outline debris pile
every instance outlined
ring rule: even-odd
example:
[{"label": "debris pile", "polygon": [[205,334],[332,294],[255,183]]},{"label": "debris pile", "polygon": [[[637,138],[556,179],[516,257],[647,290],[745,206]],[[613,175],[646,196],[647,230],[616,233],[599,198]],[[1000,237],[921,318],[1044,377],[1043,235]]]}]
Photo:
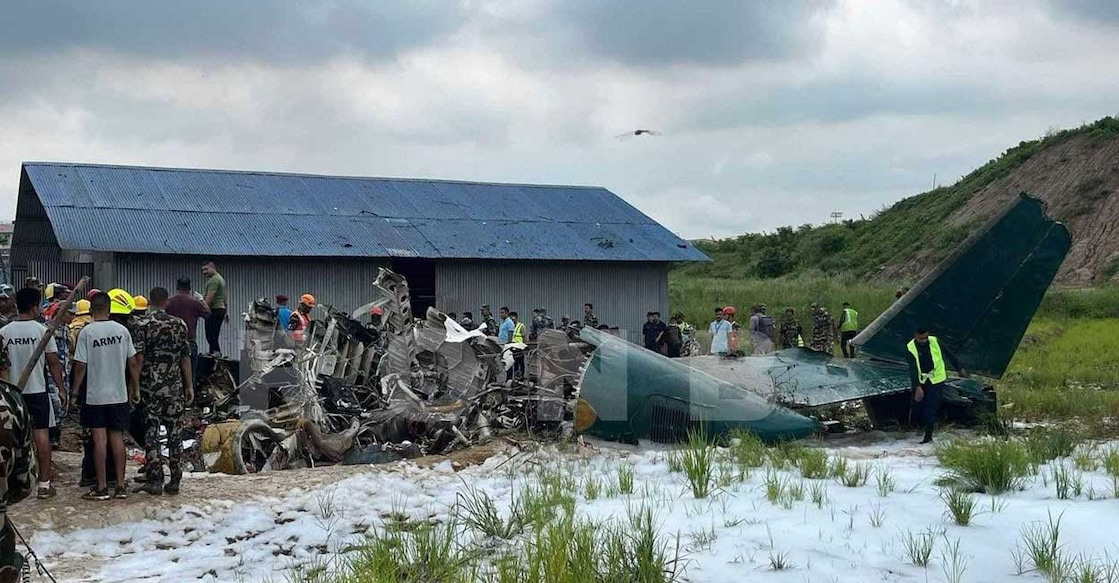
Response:
[{"label": "debris pile", "polygon": [[[323,463],[368,464],[441,453],[486,441],[503,432],[548,432],[556,435],[571,430],[577,379],[592,347],[575,341],[562,331],[544,329],[535,343],[503,346],[480,330],[469,331],[431,307],[420,321],[412,316],[407,281],[397,273],[382,268],[374,284],[378,299],[349,313],[326,306],[326,318],[314,320],[303,340],[295,341],[277,324],[275,312],[265,298],[254,301],[245,314],[244,357],[241,367],[248,374],[242,383],[234,383],[226,367],[217,364],[199,391],[207,408],[188,431],[195,431],[198,458],[208,470],[236,474],[312,466]],[[508,378],[515,350],[524,350],[527,378]]]}]

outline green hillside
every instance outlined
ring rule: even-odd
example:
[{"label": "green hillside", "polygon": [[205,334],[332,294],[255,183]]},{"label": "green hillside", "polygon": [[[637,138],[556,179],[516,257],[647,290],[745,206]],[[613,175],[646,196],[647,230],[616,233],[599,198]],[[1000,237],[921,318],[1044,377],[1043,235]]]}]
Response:
[{"label": "green hillside", "polygon": [[943,229],[930,229],[929,225],[938,225],[991,183],[1010,174],[1032,157],[1046,149],[1079,136],[1101,141],[1119,137],[1119,119],[1107,117],[1093,123],[1048,135],[1038,140],[1022,142],[953,184],[904,199],[868,218],[818,226],[782,227],[773,233],[747,234],[722,240],[697,242],[696,246],[713,258],[713,262],[678,266],[673,272],[674,279],[691,277],[742,278],[772,278],[803,275],[848,276],[863,278],[872,276],[887,265],[904,261],[922,250],[930,253],[929,259],[937,261],[948,255],[975,227],[974,223]]}]

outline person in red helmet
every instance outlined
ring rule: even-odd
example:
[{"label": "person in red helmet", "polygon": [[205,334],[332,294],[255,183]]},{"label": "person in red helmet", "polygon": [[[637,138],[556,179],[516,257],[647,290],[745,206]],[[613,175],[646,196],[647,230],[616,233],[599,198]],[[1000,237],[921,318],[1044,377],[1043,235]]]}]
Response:
[{"label": "person in red helmet", "polygon": [[730,323],[730,332],[728,336],[728,355],[740,355],[739,350],[739,343],[740,325],[736,320],[736,308],[733,306],[726,306],[723,310],[726,321]]},{"label": "person in red helmet", "polygon": [[316,303],[315,297],[307,292],[301,296],[299,305],[297,310],[292,313],[288,323],[288,329],[291,333],[292,340],[301,343],[304,341],[306,331],[311,323],[310,314]]}]

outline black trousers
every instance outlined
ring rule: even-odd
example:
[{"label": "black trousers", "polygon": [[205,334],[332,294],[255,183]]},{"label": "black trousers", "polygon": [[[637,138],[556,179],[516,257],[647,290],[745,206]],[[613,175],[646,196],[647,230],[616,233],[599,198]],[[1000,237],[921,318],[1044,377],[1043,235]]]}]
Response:
[{"label": "black trousers", "polygon": [[926,382],[922,387],[924,396],[921,402],[917,403],[917,410],[926,438],[931,438],[935,425],[943,400],[943,389],[944,383],[936,383]]},{"label": "black trousers", "polygon": [[205,319],[205,335],[208,345],[210,354],[222,352],[219,343],[221,329],[226,315],[226,309],[212,309],[210,316]]},{"label": "black trousers", "polygon": [[840,338],[841,350],[845,358],[854,358],[856,354],[856,348],[848,343],[857,336],[857,331],[843,331]]},{"label": "black trousers", "polygon": [[675,358],[680,357],[683,344],[676,344],[668,343],[667,346],[667,356],[671,358]]}]

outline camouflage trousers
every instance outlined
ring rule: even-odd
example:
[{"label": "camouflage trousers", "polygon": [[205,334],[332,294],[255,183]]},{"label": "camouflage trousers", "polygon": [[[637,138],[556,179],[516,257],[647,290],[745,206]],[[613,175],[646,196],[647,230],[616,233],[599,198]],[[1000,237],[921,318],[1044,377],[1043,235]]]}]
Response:
[{"label": "camouflage trousers", "polygon": [[829,354],[834,354],[834,338],[829,334],[822,334],[818,335],[814,333],[812,337],[810,348],[815,351],[823,352]]},{"label": "camouflage trousers", "polygon": [[162,485],[164,480],[163,463],[161,452],[162,447],[160,432],[161,427],[166,428],[167,459],[170,472],[170,480],[177,483],[181,480],[183,451],[181,422],[182,412],[181,404],[159,399],[145,399],[144,407],[145,429],[145,438],[144,442],[146,463],[145,472],[147,483]]},{"label": "camouflage trousers", "polygon": [[4,514],[0,512],[0,520],[4,521],[0,529],[0,583],[18,583],[24,563],[24,557],[16,551],[16,537],[14,531],[9,525]]}]

